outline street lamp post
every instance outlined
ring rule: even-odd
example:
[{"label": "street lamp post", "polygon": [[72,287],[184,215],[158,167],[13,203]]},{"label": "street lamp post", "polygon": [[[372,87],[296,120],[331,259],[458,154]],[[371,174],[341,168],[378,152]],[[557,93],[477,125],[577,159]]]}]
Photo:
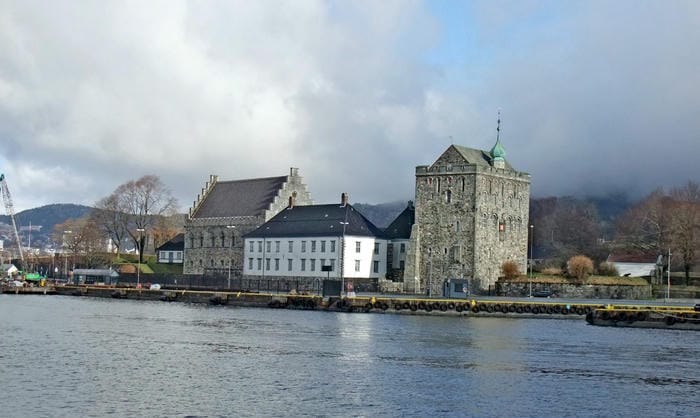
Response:
[{"label": "street lamp post", "polygon": [[140,266],[142,258],[142,250],[143,252],[142,246],[143,246],[142,242],[143,238],[142,237],[142,233],[146,230],[143,228],[136,228],[139,233],[139,249],[137,271],[137,289],[141,289],[140,278],[140,270],[141,266]]},{"label": "street lamp post", "polygon": [[[233,259],[232,257],[229,257],[228,274],[228,289],[232,288],[231,287],[231,271]],[[232,230],[231,235],[231,248],[235,247],[234,246],[234,233],[233,229],[237,227],[234,225],[227,225],[226,228]]]},{"label": "street lamp post", "polygon": [[343,227],[339,251],[340,255],[339,260],[340,267],[341,283],[341,298],[345,292],[344,275],[344,270],[345,236],[346,226],[350,223],[347,220],[347,210],[346,212],[346,221],[340,223]]},{"label": "street lamp post", "polygon": [[68,257],[66,252],[65,235],[70,234],[72,234],[72,230],[65,230],[67,231],[63,231],[63,235],[62,239],[63,241],[62,246],[63,244],[64,265],[64,274],[63,279],[67,281],[68,273]]},{"label": "street lamp post", "polygon": [[432,297],[432,248],[429,248],[429,276],[427,293],[428,297]]},{"label": "street lamp post", "polygon": [[530,255],[529,266],[530,270],[529,279],[529,297],[532,297],[532,280],[533,278],[532,273],[533,264],[534,262],[533,257],[533,253],[534,231],[534,226],[532,223],[530,226]]}]

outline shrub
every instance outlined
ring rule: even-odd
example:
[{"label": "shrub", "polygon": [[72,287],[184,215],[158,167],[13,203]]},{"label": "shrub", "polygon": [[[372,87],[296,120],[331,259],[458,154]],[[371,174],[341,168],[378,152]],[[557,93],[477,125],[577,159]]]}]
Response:
[{"label": "shrub", "polygon": [[502,264],[501,269],[503,276],[507,279],[513,279],[517,277],[521,274],[517,263],[513,261],[507,261]]},{"label": "shrub", "polygon": [[591,259],[585,256],[581,255],[577,255],[570,258],[567,265],[568,274],[573,277],[576,278],[579,282],[583,282],[588,275],[593,272],[593,263]]},{"label": "shrub", "polygon": [[619,276],[619,273],[616,267],[611,263],[605,262],[601,262],[598,267],[597,271],[599,275],[604,276]]}]

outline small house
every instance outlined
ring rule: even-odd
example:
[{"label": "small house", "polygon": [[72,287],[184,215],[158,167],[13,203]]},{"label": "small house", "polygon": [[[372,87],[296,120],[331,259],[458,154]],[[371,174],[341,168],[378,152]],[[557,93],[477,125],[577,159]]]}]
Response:
[{"label": "small house", "polygon": [[175,264],[183,264],[184,242],[184,233],[180,233],[156,249],[157,261],[158,263]]}]

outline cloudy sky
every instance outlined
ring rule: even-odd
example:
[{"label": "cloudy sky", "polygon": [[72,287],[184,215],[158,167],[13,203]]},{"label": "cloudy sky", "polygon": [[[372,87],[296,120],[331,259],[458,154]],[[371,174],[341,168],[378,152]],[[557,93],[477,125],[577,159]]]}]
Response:
[{"label": "cloudy sky", "polygon": [[700,2],[691,0],[577,1],[314,1],[54,1],[0,0],[0,172],[5,174],[18,211],[51,203],[92,204],[124,182],[148,174],[158,175],[186,209],[211,173],[229,179],[285,175],[291,166],[299,167],[316,203],[335,201],[343,190],[349,192],[353,202],[376,203],[413,198],[415,165],[430,164],[451,143],[488,150],[494,143],[498,108],[502,113],[502,139],[509,161],[519,170],[532,173],[533,195],[627,193],[641,195],[656,187],[677,185],[700,176]]}]

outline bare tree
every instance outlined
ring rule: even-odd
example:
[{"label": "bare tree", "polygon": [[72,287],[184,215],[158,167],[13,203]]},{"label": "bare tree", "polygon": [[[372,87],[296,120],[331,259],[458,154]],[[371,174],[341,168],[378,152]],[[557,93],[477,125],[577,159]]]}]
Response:
[{"label": "bare tree", "polygon": [[158,177],[153,175],[146,175],[137,180],[128,182],[118,186],[114,193],[119,202],[118,206],[124,215],[123,222],[124,229],[135,245],[139,253],[139,264],[143,262],[143,252],[148,235],[152,230],[158,217],[174,215],[177,208],[177,201]]},{"label": "bare tree", "polygon": [[700,184],[689,181],[686,185],[670,190],[670,196],[673,201],[671,212],[670,221],[671,242],[676,252],[680,256],[687,286],[689,283],[689,279],[690,271],[696,260],[696,250],[700,244]]},{"label": "bare tree", "polygon": [[70,255],[72,264],[76,264],[77,256],[81,259],[83,264],[89,268],[95,267],[104,264],[106,260],[104,259],[106,237],[89,216],[78,219],[69,219],[62,223],[55,225],[53,232],[53,238],[54,242],[60,243],[66,253]]},{"label": "bare tree", "polygon": [[109,237],[116,249],[117,258],[119,257],[124,241],[128,236],[128,218],[123,207],[119,206],[123,203],[115,191],[114,193],[100,200],[95,204],[95,208],[90,215],[93,222]]}]

